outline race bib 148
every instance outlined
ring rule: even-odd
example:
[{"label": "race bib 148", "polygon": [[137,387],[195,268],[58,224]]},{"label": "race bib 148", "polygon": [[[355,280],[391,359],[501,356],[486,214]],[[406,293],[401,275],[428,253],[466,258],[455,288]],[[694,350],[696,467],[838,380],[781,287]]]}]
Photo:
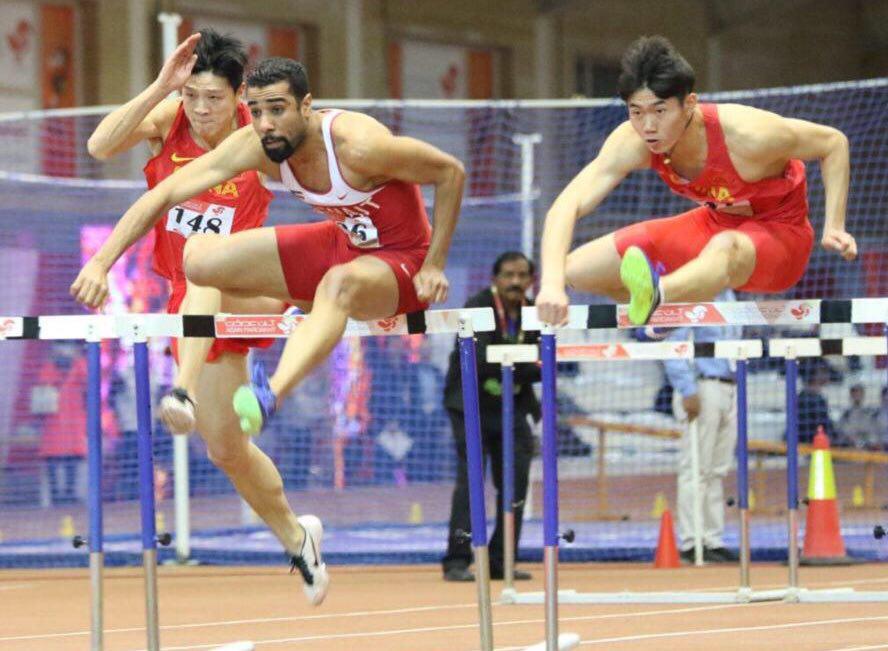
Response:
[{"label": "race bib 148", "polygon": [[192,199],[175,206],[169,210],[166,227],[168,231],[176,232],[187,238],[193,234],[204,233],[212,233],[224,235],[229,235],[232,229],[235,212],[235,207],[219,205]]}]

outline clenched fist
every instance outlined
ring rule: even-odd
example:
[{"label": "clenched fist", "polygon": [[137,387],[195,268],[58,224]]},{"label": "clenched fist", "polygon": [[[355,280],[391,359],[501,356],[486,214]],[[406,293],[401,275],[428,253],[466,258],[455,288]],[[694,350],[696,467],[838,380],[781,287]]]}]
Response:
[{"label": "clenched fist", "polygon": [[108,268],[92,257],[84,266],[71,286],[69,292],[77,301],[86,306],[94,309],[102,306],[108,297]]},{"label": "clenched fist", "polygon": [[443,302],[447,299],[449,288],[449,283],[442,269],[434,266],[424,264],[417,274],[413,277],[413,283],[419,299],[424,302],[435,303],[439,303]]},{"label": "clenched fist", "polygon": [[857,256],[857,245],[853,236],[844,230],[832,228],[826,228],[822,236],[821,245],[825,250],[838,252],[846,261],[854,260]]}]

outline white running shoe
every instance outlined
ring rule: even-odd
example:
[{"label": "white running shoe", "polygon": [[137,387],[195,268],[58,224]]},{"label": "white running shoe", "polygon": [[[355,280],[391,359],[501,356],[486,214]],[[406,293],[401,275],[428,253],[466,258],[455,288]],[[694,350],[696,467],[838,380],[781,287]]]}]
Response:
[{"label": "white running shoe", "polygon": [[323,534],[323,527],[320,519],[313,515],[305,515],[298,518],[297,522],[303,527],[305,534],[303,545],[300,555],[296,556],[290,556],[291,568],[291,574],[298,570],[304,581],[304,593],[311,604],[316,606],[321,604],[325,598],[328,590],[330,579],[320,552],[320,544]]},{"label": "white running shoe", "polygon": [[177,435],[187,435],[194,431],[196,426],[195,409],[195,403],[184,389],[175,386],[160,401],[158,412],[159,418],[171,433]]}]

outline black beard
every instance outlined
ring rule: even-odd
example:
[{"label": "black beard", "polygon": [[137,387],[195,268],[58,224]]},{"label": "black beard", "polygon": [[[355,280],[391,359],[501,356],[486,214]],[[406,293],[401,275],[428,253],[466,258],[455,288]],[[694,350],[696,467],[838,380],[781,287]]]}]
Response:
[{"label": "black beard", "polygon": [[284,138],[275,138],[268,141],[272,143],[282,142],[285,144],[279,148],[269,149],[266,145],[266,140],[262,140],[262,145],[266,155],[270,160],[278,164],[283,162],[289,158],[296,150],[296,146],[288,140]]}]

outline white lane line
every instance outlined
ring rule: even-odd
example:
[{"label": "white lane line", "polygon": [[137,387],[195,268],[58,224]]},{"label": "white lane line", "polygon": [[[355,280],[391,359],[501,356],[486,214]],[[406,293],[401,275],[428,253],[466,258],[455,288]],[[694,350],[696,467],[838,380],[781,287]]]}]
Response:
[{"label": "white lane line", "polygon": [[[160,626],[160,630],[175,630],[224,626],[319,620],[323,619],[388,615],[393,615],[441,610],[478,608],[476,603],[417,607],[399,609],[363,611],[342,613],[332,613],[315,615],[235,620],[227,620],[198,623],[167,625]],[[62,633],[0,637],[0,642],[88,636],[91,631],[74,631]],[[144,630],[143,626],[129,628],[107,629],[104,634],[127,633]]]},{"label": "white lane line", "polygon": [[[474,622],[469,624],[401,629],[333,634],[321,634],[287,638],[265,639],[254,639],[255,644],[269,645],[288,644],[303,642],[349,639],[365,637],[369,638],[376,637],[473,629],[477,629],[478,624]],[[720,605],[675,609],[668,609],[627,613],[612,613],[595,615],[560,618],[561,621],[585,621],[633,617],[651,615],[695,612],[728,608],[749,607],[768,604],[720,604]],[[196,645],[164,647],[164,651],[195,651],[201,649],[211,649],[217,647],[217,643]],[[544,623],[545,619],[526,619],[501,622],[494,622],[494,626],[508,626]]]},{"label": "white lane line", "polygon": [[31,588],[37,587],[36,584],[28,583],[24,583],[22,584],[18,584],[0,585],[0,591],[5,591],[22,589]]},{"label": "white lane line", "polygon": [[742,632],[746,634],[752,631],[758,631],[833,625],[839,624],[884,621],[888,621],[888,616],[876,616],[872,617],[850,618],[781,624],[758,626],[737,627],[699,630],[692,630],[657,633],[609,638],[603,638],[581,641],[581,645],[585,646],[589,645],[608,644],[663,638],[700,636]]}]

